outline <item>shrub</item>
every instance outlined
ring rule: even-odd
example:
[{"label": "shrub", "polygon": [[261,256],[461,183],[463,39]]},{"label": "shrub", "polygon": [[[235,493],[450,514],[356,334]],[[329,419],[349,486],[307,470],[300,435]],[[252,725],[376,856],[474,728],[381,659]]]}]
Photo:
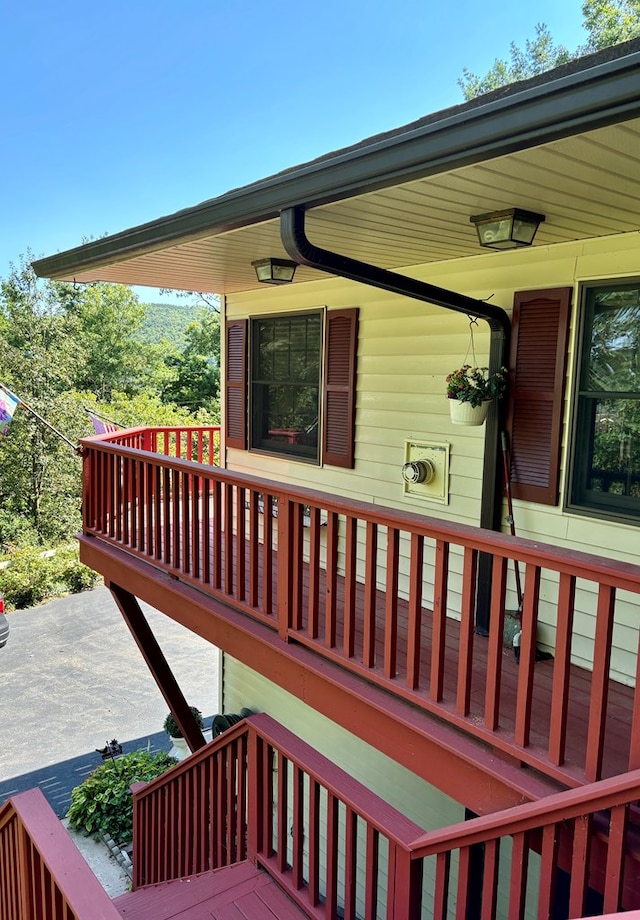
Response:
[{"label": "shrub", "polygon": [[33,606],[49,598],[71,593],[75,593],[94,586],[99,579],[97,573],[80,563],[78,556],[78,549],[76,545],[59,548],[54,554],[43,554],[42,549],[33,547],[18,549],[7,558],[10,564],[0,571],[0,591],[4,592],[7,608],[25,608]]},{"label": "shrub", "polygon": [[106,834],[121,846],[132,841],[133,813],[133,803],[130,787],[132,783],[140,781],[147,782],[162,774],[176,763],[175,759],[162,752],[154,754],[141,750],[124,755],[98,767],[83,783],[72,790],[70,807],[67,815],[72,828],[94,838]]},{"label": "shrub", "polygon": [[[172,737],[179,738],[183,737],[181,732],[172,714],[170,712],[165,719],[163,727],[166,732]],[[190,709],[195,719],[198,726],[201,730],[204,728],[204,724],[202,714],[200,710],[194,706],[191,706]]]}]

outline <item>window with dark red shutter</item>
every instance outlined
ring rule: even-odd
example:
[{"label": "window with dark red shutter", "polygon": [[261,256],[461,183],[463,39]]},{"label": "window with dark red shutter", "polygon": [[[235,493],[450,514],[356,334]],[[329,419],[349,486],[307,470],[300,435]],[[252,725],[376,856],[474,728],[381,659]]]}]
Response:
[{"label": "window with dark red shutter", "polygon": [[559,478],[568,334],[572,288],[562,288],[517,293],[514,300],[509,377],[509,403],[507,427],[510,435],[511,459],[511,487],[514,498],[556,506],[559,498]]},{"label": "window with dark red shutter", "polygon": [[246,379],[247,369],[247,319],[227,321],[226,328],[225,426],[225,438],[226,446],[241,449],[246,449],[247,409],[247,383]]},{"label": "window with dark red shutter", "polygon": [[[358,307],[343,310],[313,311],[305,313],[289,313],[227,323],[226,337],[227,351],[225,399],[226,411],[226,442],[228,446],[245,448],[248,444],[250,449],[325,464],[353,468],[354,462],[356,366],[358,319]],[[247,398],[251,406],[247,414]],[[324,327],[324,351],[322,346]]]},{"label": "window with dark red shutter", "polygon": [[358,308],[339,311],[329,311],[326,318],[325,353],[323,450],[323,463],[350,468],[354,466],[356,366]]}]

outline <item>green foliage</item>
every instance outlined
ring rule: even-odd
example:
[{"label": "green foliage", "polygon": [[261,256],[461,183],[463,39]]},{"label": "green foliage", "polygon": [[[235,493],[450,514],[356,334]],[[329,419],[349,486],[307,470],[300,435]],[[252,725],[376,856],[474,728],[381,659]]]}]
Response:
[{"label": "green foliage", "polygon": [[469,402],[472,407],[478,407],[484,401],[500,398],[504,394],[506,387],[506,379],[507,369],[503,367],[491,375],[487,367],[473,367],[469,365],[465,365],[446,376],[447,390],[447,397],[462,402]]},{"label": "green foliage", "polygon": [[511,43],[508,60],[497,58],[490,70],[482,77],[464,68],[462,77],[458,81],[466,101],[516,81],[535,76],[578,57],[640,36],[640,0],[585,0],[582,6],[583,24],[588,36],[586,44],[571,51],[562,45],[556,45],[546,25],[539,23],[535,28],[536,35],[533,40],[526,40],[524,48],[520,48],[516,43]]},{"label": "green foliage", "polygon": [[130,786],[135,782],[147,782],[161,775],[177,762],[165,753],[154,754],[141,750],[119,757],[113,762],[109,761],[97,768],[81,785],[74,788],[71,795],[71,803],[68,815],[70,825],[73,829],[94,837],[108,834],[117,844],[124,845],[132,840],[133,808]]},{"label": "green foliage", "polygon": [[158,390],[166,382],[167,374],[164,359],[167,349],[157,345],[145,344],[138,337],[143,325],[147,309],[127,286],[116,284],[94,283],[77,288],[69,285],[58,285],[60,301],[67,316],[73,320],[79,358],[74,374],[74,385],[79,389],[93,392],[99,400],[108,400],[114,390],[132,393],[142,390]]},{"label": "green foliage", "polygon": [[570,60],[576,54],[571,54],[565,46],[556,46],[546,25],[539,23],[536,27],[536,36],[534,40],[527,40],[523,50],[514,43],[510,44],[510,60],[496,59],[492,68],[483,76],[479,76],[464,68],[463,75],[458,81],[466,101],[508,84],[537,75]]},{"label": "green foliage", "polygon": [[139,340],[148,344],[160,345],[164,342],[169,343],[176,352],[181,352],[187,344],[185,333],[186,326],[193,320],[197,307],[190,303],[177,304],[147,303],[146,308],[146,314],[141,328],[137,336]]},{"label": "green foliage", "polygon": [[0,590],[4,595],[7,608],[27,608],[53,597],[78,592],[94,586],[99,579],[98,575],[79,561],[77,545],[60,548],[53,553],[32,547],[20,548],[4,559],[9,565],[0,570]]},{"label": "green foliage", "polygon": [[585,0],[582,6],[583,24],[588,34],[588,40],[584,51],[596,51],[640,36],[640,0]]},{"label": "green foliage", "polygon": [[0,555],[22,551],[27,554],[6,572],[8,601],[15,606],[27,606],[64,591],[81,589],[93,579],[84,568],[64,574],[50,572],[51,564],[41,562],[38,550],[70,541],[81,528],[81,458],[76,446],[81,438],[94,433],[85,406],[127,426],[217,424],[220,418],[218,396],[219,317],[213,309],[194,319],[201,302],[191,300],[180,313],[188,329],[182,334],[187,354],[146,329],[147,339],[142,336],[147,309],[126,286],[100,283],[79,286],[38,280],[29,263],[31,256],[28,252],[0,283],[0,381],[23,400],[4,437],[0,438]]},{"label": "green foliage", "polygon": [[212,411],[217,405],[219,389],[220,317],[216,311],[209,309],[199,311],[194,321],[187,326],[184,331],[186,346],[180,355],[167,358],[167,364],[175,370],[175,378],[166,385],[163,391],[163,398],[191,411],[204,407]]},{"label": "green foliage", "polygon": [[[163,726],[165,731],[172,737],[179,738],[183,737],[178,725],[171,713],[169,713],[165,719]],[[204,724],[201,711],[194,706],[190,706],[190,710],[194,717],[198,726],[201,730],[204,728]]]}]

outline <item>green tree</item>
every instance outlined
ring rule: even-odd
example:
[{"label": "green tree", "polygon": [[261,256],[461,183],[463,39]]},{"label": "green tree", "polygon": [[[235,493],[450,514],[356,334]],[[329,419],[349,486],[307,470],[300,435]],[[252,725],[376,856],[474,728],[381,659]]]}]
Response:
[{"label": "green tree", "polygon": [[[60,308],[55,285],[37,279],[24,257],[18,266],[12,266],[9,277],[0,283],[0,363],[3,383],[27,404],[75,443],[84,426],[80,396],[73,393],[72,382],[78,355],[73,322]],[[18,408],[6,437],[0,439],[0,545],[5,547],[30,541],[44,543],[65,538],[76,530],[79,523],[80,495],[79,460],[70,446],[23,408]]]},{"label": "green tree", "polygon": [[526,41],[523,49],[511,42],[508,60],[497,58],[491,69],[482,77],[464,68],[462,77],[458,81],[466,101],[516,81],[535,76],[582,55],[640,36],[640,0],[585,0],[582,5],[583,25],[587,33],[587,42],[572,51],[561,45],[556,45],[546,25],[541,23],[535,27],[535,39]]},{"label": "green tree", "polygon": [[162,397],[193,412],[203,408],[213,412],[217,411],[219,388],[220,320],[218,312],[212,309],[205,309],[199,311],[194,321],[187,325],[184,332],[186,345],[182,353],[168,358],[167,363],[175,370],[175,379],[166,385]]},{"label": "green tree", "polygon": [[93,283],[79,288],[69,285],[58,285],[58,296],[67,316],[74,321],[79,352],[74,379],[76,389],[92,391],[99,400],[109,400],[113,391],[132,393],[142,390],[160,390],[170,376],[165,365],[166,347],[142,342],[139,337],[145,319],[146,307],[128,287],[119,284]]}]

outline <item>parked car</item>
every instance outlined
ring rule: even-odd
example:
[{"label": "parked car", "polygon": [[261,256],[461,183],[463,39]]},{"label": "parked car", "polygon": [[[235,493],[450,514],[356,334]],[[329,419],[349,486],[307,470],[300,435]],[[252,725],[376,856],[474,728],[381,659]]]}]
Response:
[{"label": "parked car", "polygon": [[0,592],[0,648],[2,648],[7,642],[9,634],[9,624],[7,618],[4,613],[4,597]]}]

